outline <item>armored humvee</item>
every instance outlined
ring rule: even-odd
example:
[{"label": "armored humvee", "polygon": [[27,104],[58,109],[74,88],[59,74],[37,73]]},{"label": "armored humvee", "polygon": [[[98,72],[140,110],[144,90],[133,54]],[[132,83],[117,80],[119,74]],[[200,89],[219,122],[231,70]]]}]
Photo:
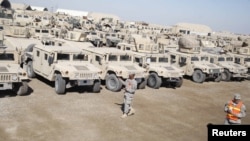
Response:
[{"label": "armored humvee", "polygon": [[91,59],[89,54],[77,47],[69,46],[63,45],[65,46],[51,46],[35,45],[32,50],[32,52],[26,52],[25,57],[25,65],[27,65],[27,73],[29,77],[36,77],[34,76],[39,75],[50,81],[55,81],[55,89],[56,93],[61,94],[65,93],[67,88],[75,86],[91,86],[93,92],[100,92],[100,80],[99,76],[102,71],[96,67],[92,64],[90,62]]},{"label": "armored humvee", "polygon": [[98,47],[102,47],[103,45],[102,39],[99,37],[95,31],[90,31],[86,32],[87,36],[86,37],[86,41],[91,42],[94,46]]},{"label": "armored humvee", "polygon": [[107,45],[105,46],[108,47],[116,47],[119,42],[121,42],[121,39],[119,38],[117,33],[106,33],[104,36],[103,40],[103,44]]},{"label": "armored humvee", "polygon": [[134,62],[133,58],[133,54],[130,52],[126,52],[115,48],[111,48],[103,47],[101,48],[90,47],[83,49],[83,50],[87,51],[92,54],[92,63],[96,66],[102,70],[101,79],[101,80],[105,81],[106,86],[109,90],[113,91],[117,91],[121,90],[123,84],[119,81],[118,77],[122,78],[123,79],[127,79],[129,75],[129,73],[133,72],[136,73],[135,78],[138,83],[138,88],[141,89],[145,88],[146,84],[146,76],[147,78],[146,70],[140,67]]},{"label": "armored humvee", "polygon": [[[124,42],[117,44],[117,48],[121,50],[127,51],[131,51],[134,55],[135,61],[140,66],[146,69],[148,74],[147,85],[152,88],[158,89],[163,83],[173,85],[171,86],[177,87],[181,87],[183,80],[184,71],[170,64],[170,56],[169,54],[157,53],[144,53],[148,51],[146,50],[146,51],[141,48],[140,50],[136,49],[135,44],[123,43]],[[153,49],[148,49],[148,50],[152,50]]]},{"label": "armored humvee", "polygon": [[[250,47],[243,47],[239,50],[240,51],[236,53],[232,53],[232,55],[234,58],[234,62],[238,64],[242,65],[248,68],[248,72],[247,72],[250,76]],[[247,77],[247,79],[250,79],[250,77]]]},{"label": "armored humvee", "polygon": [[170,64],[170,56],[169,54],[157,53],[148,54],[142,53],[134,53],[135,59],[136,62],[141,66],[145,68],[146,68],[147,72],[149,75],[147,81],[147,85],[152,88],[158,89],[162,84],[166,84],[170,85],[174,87],[181,87],[183,80],[184,71]]},{"label": "armored humvee", "polygon": [[197,83],[203,83],[205,80],[212,79],[216,82],[222,81],[221,80],[222,77],[221,74],[223,72],[223,68],[215,64],[210,63],[208,59],[208,55],[202,55],[199,53],[196,52],[201,49],[198,47],[197,46],[195,50],[194,48],[187,49],[189,48],[184,49],[184,52],[181,51],[183,50],[169,50],[169,52],[171,59],[171,63],[184,71],[184,75],[189,76],[191,76],[193,81]]},{"label": "armored humvee", "polygon": [[213,48],[213,50],[205,50],[203,54],[205,54],[209,56],[209,58],[210,62],[216,64],[220,66],[224,69],[224,72],[222,74],[222,80],[225,81],[229,81],[233,79],[231,78],[235,78],[240,81],[244,79],[245,78],[249,77],[247,73],[248,69],[247,67],[241,65],[234,62],[234,58],[232,54],[224,52],[221,48]]},{"label": "armored humvee", "polygon": [[16,95],[24,95],[28,93],[28,83],[27,85],[28,78],[26,72],[22,69],[18,63],[18,53],[16,49],[9,47],[4,46],[6,45],[1,44],[0,47],[0,90],[12,90],[18,94]]}]

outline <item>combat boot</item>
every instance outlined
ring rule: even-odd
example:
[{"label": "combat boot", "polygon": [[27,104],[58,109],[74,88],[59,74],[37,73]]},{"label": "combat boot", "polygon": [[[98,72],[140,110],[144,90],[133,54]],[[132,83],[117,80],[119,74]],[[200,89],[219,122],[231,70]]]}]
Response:
[{"label": "combat boot", "polygon": [[135,114],[135,110],[131,107],[130,112],[129,110],[128,116],[134,115]]},{"label": "combat boot", "polygon": [[121,116],[121,118],[125,118],[129,115],[125,114],[124,114]]}]

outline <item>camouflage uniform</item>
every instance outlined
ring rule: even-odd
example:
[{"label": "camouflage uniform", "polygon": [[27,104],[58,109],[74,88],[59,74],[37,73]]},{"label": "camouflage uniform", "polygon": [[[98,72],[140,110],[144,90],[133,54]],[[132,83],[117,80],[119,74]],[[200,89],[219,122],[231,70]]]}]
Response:
[{"label": "camouflage uniform", "polygon": [[129,112],[129,110],[133,110],[131,108],[132,102],[135,92],[137,88],[137,81],[134,79],[128,79],[124,82],[125,81],[121,81],[124,86],[125,84],[125,88],[124,101],[124,106],[123,113],[127,115]]}]

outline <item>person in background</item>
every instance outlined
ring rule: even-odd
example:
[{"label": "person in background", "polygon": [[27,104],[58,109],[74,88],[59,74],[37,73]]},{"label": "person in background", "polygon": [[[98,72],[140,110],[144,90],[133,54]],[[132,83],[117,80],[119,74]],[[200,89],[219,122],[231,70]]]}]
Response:
[{"label": "person in background", "polygon": [[234,95],[234,96],[232,100],[228,101],[225,105],[224,110],[226,113],[226,118],[224,124],[227,125],[238,125],[242,123],[241,119],[246,116],[246,108],[241,99],[241,95],[237,93],[235,94]]},{"label": "person in background", "polygon": [[133,78],[135,77],[135,73],[130,73],[129,76],[129,78],[124,81],[120,78],[119,79],[123,85],[125,85],[124,101],[123,106],[124,104],[123,109],[123,116],[122,114],[121,118],[125,118],[129,115],[133,115],[135,112],[135,111],[132,107],[132,103],[136,89],[137,89],[137,81]]}]

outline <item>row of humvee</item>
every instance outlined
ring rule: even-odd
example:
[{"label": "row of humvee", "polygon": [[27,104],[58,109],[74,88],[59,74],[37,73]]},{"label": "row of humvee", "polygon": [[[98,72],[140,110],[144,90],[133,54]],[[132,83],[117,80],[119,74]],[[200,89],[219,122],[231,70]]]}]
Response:
[{"label": "row of humvee", "polygon": [[[138,82],[138,89],[143,89],[147,86],[156,89],[162,86],[170,86],[178,88],[182,86],[184,76],[189,76],[195,83],[202,83],[211,80],[216,82],[223,81],[229,81],[233,80],[241,81],[249,77],[249,68],[250,60],[248,55],[243,55],[223,52],[220,48],[183,47],[176,49],[171,49],[160,51],[157,53],[139,51],[135,45],[127,43],[118,43],[117,47],[113,48],[109,47],[94,47],[90,42],[75,42],[64,40],[57,40],[44,41],[36,39],[27,39],[7,37],[2,36],[0,59],[1,63],[0,68],[0,90],[12,89],[19,95],[27,94],[28,90],[28,80],[38,75],[50,81],[54,82],[55,92],[59,94],[65,94],[68,88],[76,86],[90,86],[93,92],[100,92],[102,81],[108,90],[116,92],[122,90],[122,84],[118,78],[127,79],[129,73],[134,72],[136,81]],[[25,43],[25,39],[30,41],[25,45],[24,49],[20,49],[20,44]]]}]

